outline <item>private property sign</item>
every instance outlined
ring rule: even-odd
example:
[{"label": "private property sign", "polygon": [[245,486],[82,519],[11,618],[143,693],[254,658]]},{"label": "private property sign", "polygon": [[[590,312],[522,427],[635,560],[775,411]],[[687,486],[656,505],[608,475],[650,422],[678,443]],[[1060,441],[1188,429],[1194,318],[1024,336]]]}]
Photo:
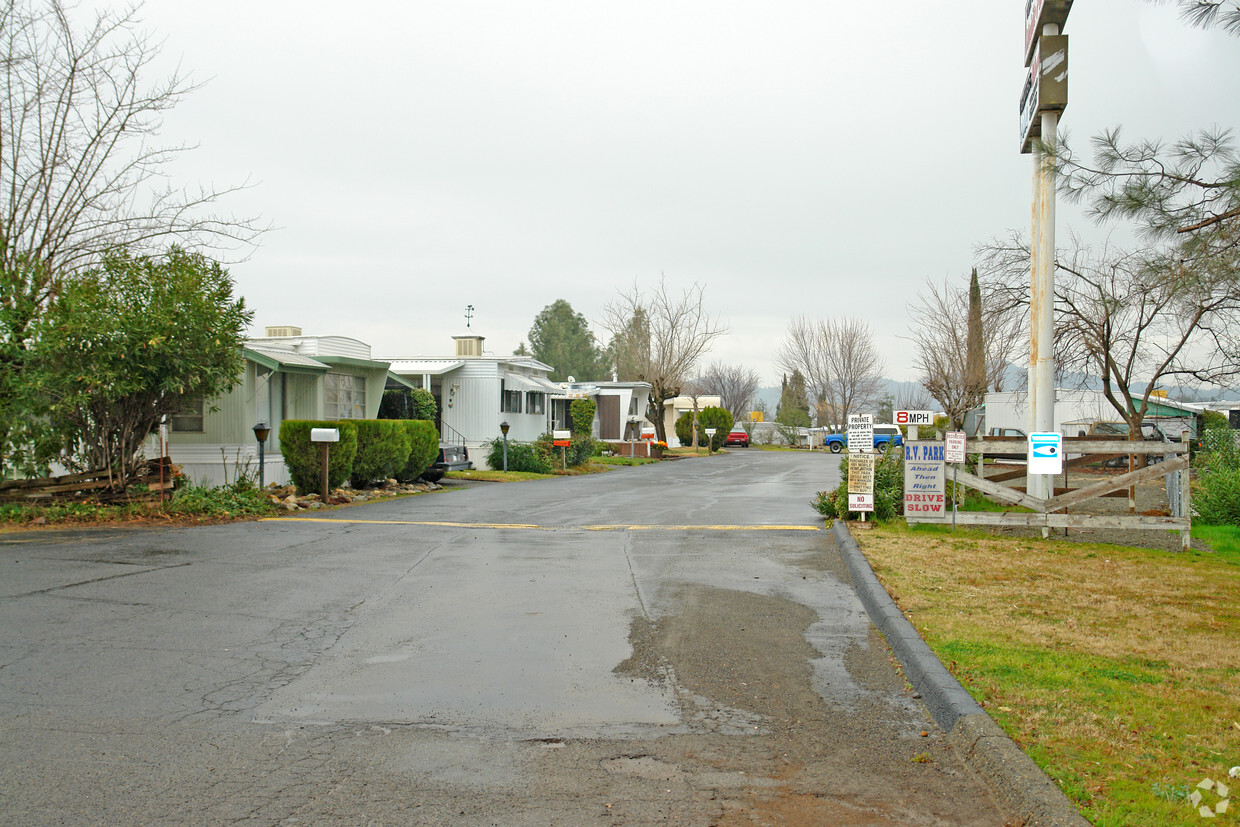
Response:
[{"label": "private property sign", "polygon": [[908,523],[946,521],[944,470],[945,445],[940,441],[905,442],[904,485],[904,504],[905,516]]},{"label": "private property sign", "polygon": [[873,418],[871,414],[849,414],[847,425],[847,440],[849,453],[863,452],[868,453],[873,453]]}]

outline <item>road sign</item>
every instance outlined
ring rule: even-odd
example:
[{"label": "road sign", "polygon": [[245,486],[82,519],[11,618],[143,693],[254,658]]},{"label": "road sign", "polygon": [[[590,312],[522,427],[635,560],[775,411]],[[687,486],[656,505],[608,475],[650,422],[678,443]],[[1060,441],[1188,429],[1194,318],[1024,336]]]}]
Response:
[{"label": "road sign", "polygon": [[847,435],[848,449],[850,453],[864,452],[869,453],[873,451],[873,417],[869,414],[849,414],[847,428]]},{"label": "road sign", "polygon": [[1062,435],[1057,432],[1040,432],[1029,434],[1029,445],[1027,459],[1027,473],[1032,474],[1058,474],[1063,472],[1062,441]]},{"label": "road sign", "polygon": [[894,424],[899,425],[932,425],[933,421],[933,416],[931,411],[921,411],[901,410],[894,413]]},{"label": "road sign", "polygon": [[962,463],[966,461],[966,434],[962,431],[950,431],[945,434],[946,439],[945,444],[945,461],[951,463]]}]

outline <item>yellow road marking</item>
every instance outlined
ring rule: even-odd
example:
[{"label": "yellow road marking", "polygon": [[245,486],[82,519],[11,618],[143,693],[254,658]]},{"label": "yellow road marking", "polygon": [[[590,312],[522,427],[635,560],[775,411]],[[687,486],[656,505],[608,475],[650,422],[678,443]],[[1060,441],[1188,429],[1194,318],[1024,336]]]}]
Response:
[{"label": "yellow road marking", "polygon": [[[370,520],[306,517],[297,521],[355,524],[435,526],[440,527],[533,530],[545,531],[566,530],[607,531],[682,531],[705,530],[732,531],[822,531],[821,527],[801,525],[660,525],[626,524],[567,526],[550,527],[531,524],[474,523],[435,521]],[[282,521],[286,518],[272,517],[260,521]]]}]

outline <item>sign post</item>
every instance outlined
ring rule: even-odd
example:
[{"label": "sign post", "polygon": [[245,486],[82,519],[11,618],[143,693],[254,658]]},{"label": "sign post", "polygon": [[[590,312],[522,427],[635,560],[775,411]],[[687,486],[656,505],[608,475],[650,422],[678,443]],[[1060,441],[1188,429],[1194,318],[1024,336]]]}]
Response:
[{"label": "sign post", "polygon": [[[1068,39],[1061,33],[1072,6],[1072,0],[1026,0],[1024,63],[1028,70],[1020,101],[1021,116],[1020,130],[1022,154],[1033,153],[1033,176],[1031,245],[1030,348],[1027,432],[1050,432],[1054,427],[1054,367],[1053,314],[1055,293],[1054,272],[1056,190],[1054,163],[1043,146],[1053,148],[1056,143],[1059,118],[1067,105]],[[1045,497],[1049,482],[1030,466],[1027,470],[1026,490],[1033,496]]]},{"label": "sign post", "polygon": [[944,454],[944,461],[953,465],[952,530],[956,528],[956,521],[958,501],[958,474],[959,464],[966,461],[966,434],[962,431],[948,431],[946,435]]},{"label": "sign post", "polygon": [[321,482],[320,495],[322,500],[325,504],[328,498],[329,482],[329,444],[339,441],[339,429],[333,428],[312,428],[310,436],[312,443],[319,443],[321,447]]}]

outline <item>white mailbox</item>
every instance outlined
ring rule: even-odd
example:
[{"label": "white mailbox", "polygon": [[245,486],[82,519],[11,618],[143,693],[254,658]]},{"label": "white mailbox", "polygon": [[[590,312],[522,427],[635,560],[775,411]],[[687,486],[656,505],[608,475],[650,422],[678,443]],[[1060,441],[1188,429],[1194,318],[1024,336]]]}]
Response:
[{"label": "white mailbox", "polygon": [[339,442],[339,430],[335,428],[312,428],[310,436],[311,441],[316,443],[327,442]]}]

